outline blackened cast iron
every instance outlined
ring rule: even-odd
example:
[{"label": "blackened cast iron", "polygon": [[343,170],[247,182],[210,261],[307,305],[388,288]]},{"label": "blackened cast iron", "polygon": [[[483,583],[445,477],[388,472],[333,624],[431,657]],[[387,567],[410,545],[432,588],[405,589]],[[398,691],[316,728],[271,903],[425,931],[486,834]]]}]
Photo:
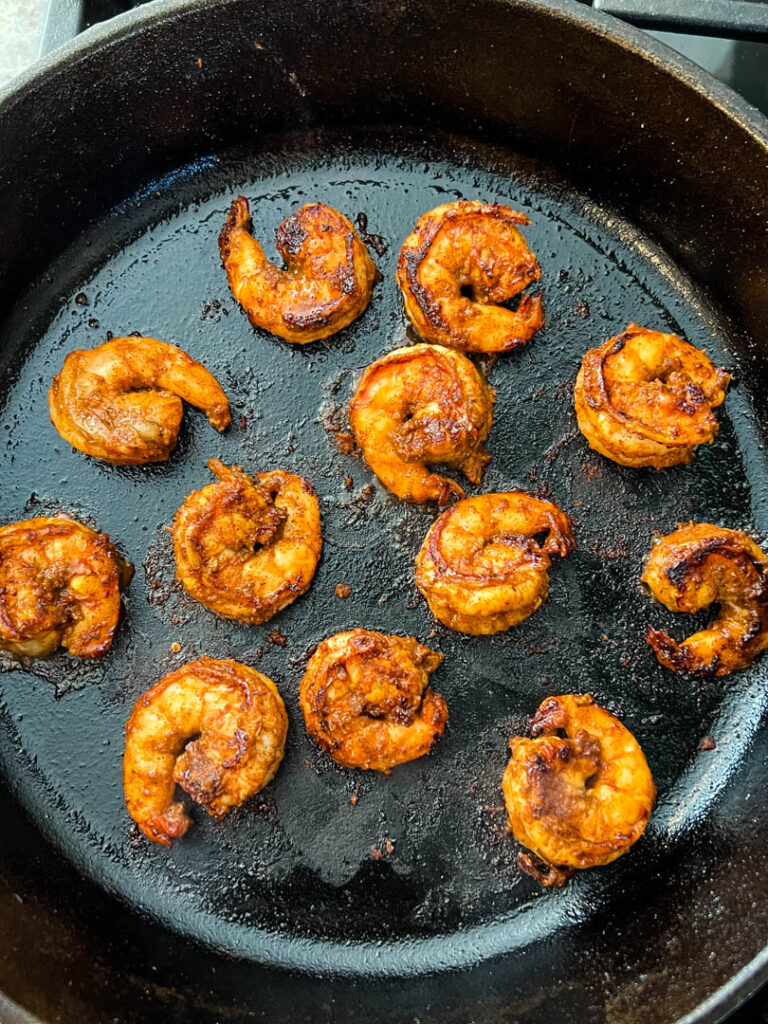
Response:
[{"label": "blackened cast iron", "polygon": [[[3,794],[0,987],[43,1021],[395,1020],[400,1021],[630,1021],[715,1020],[762,978],[768,907],[763,664],[726,681],[692,682],[659,670],[641,637],[650,621],[682,634],[689,625],[651,605],[635,583],[652,534],[694,517],[768,533],[764,452],[768,180],[765,123],[729,93],[663,49],[643,50],[638,35],[569,3],[266,3],[234,0],[149,7],[92,32],[17,88],[0,107],[0,298],[3,310],[3,520],[64,508],[108,530],[138,567],[115,651],[96,667],[72,666],[64,656],[1,677],[0,756],[10,796]],[[490,372],[498,402],[485,488],[547,488],[577,519],[578,552],[553,568],[551,602],[523,626],[492,639],[461,637],[434,624],[412,583],[412,558],[436,510],[406,507],[377,487],[362,463],[337,451],[335,435],[356,376],[375,357],[408,337],[392,275],[399,245],[421,211],[459,196],[497,198],[530,213],[528,238],[541,260],[548,325],[527,349],[501,360]],[[132,837],[121,799],[122,726],[133,700],[169,667],[202,652],[250,661],[277,680],[292,716],[288,753],[274,786],[221,826],[196,813],[194,828],[170,854]],[[514,869],[515,844],[504,834],[499,787],[507,740],[551,691],[588,690],[623,717],[648,753],[661,798],[646,839],[616,865],[575,878],[563,893],[543,893]],[[311,592],[266,627],[248,629],[214,619],[175,587],[166,527],[186,492],[206,482],[210,454],[260,471],[279,466],[306,474],[321,494],[326,549]],[[736,373],[718,440],[688,467],[659,474],[623,470],[591,454],[575,429],[569,386],[583,351],[633,320],[684,333]],[[145,332],[182,345],[220,377],[233,401],[235,426],[222,438],[190,413],[176,454],[159,468],[115,469],[70,451],[46,421],[45,390],[67,351],[101,342],[107,333]],[[450,732],[436,753],[385,778],[338,770],[304,736],[295,694],[307,652],[323,635],[355,624],[415,634],[447,655],[434,681],[452,710]],[[228,292],[214,242],[229,201],[238,190],[250,197],[256,233],[267,244],[288,211],[314,197],[367,220],[383,275],[366,316],[336,339],[300,350],[254,332]],[[348,602],[333,597],[339,581],[353,588]],[[716,736],[716,751],[698,752],[704,734]],[[287,645],[267,641],[276,625]]]}]

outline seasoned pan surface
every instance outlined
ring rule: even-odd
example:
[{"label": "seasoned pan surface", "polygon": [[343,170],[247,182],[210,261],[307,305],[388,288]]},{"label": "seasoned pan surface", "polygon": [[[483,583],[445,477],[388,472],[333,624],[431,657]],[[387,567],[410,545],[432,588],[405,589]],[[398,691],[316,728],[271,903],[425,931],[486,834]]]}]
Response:
[{"label": "seasoned pan surface", "polygon": [[[152,183],[78,240],[7,321],[0,344],[7,375],[2,408],[2,521],[63,510],[107,531],[137,568],[113,652],[96,665],[75,664],[63,655],[19,669],[7,662],[1,683],[0,756],[10,785],[41,829],[85,874],[173,929],[248,959],[308,969],[394,974],[457,967],[531,942],[605,910],[684,852],[687,841],[745,754],[765,706],[763,665],[723,680],[693,681],[663,672],[643,638],[649,623],[686,636],[693,623],[652,604],[637,583],[652,536],[691,518],[765,532],[766,473],[743,376],[718,318],[684,276],[634,227],[572,192],[549,168],[462,139],[380,130],[355,134],[272,137],[250,150],[202,161]],[[341,452],[337,439],[357,376],[374,358],[411,340],[393,277],[399,246],[422,212],[459,197],[499,200],[529,214],[528,241],[541,262],[547,324],[528,347],[484,367],[498,395],[484,490],[539,489],[573,514],[578,550],[551,570],[550,602],[523,624],[493,638],[461,636],[435,623],[413,584],[413,559],[438,509],[408,506],[382,490],[359,457]],[[286,757],[274,784],[221,824],[194,808],[194,826],[172,851],[150,846],[131,829],[121,794],[123,726],[134,700],[169,669],[202,653],[251,663],[277,681],[291,720]],[[626,721],[647,754],[661,796],[645,838],[621,862],[575,877],[564,891],[544,893],[515,867],[516,845],[505,831],[500,786],[508,738],[521,730],[544,696],[588,691]],[[245,627],[218,619],[186,597],[175,582],[168,525],[185,495],[211,479],[205,464],[211,455],[258,473],[278,467],[305,475],[319,491],[325,550],[310,592],[264,627]],[[625,470],[590,452],[576,427],[571,388],[583,352],[633,321],[682,334],[736,374],[714,446],[699,451],[693,465],[661,472]],[[120,469],[88,459],[62,442],[47,419],[46,390],[68,351],[100,344],[108,335],[147,334],[180,345],[219,377],[233,404],[233,426],[221,437],[189,409],[178,447],[166,465]],[[296,694],[308,653],[323,636],[357,625],[415,636],[446,655],[432,682],[449,703],[450,729],[434,754],[382,776],[340,769],[305,736]],[[330,341],[298,349],[252,329],[228,290],[215,242],[231,197],[240,192],[250,198],[255,234],[273,254],[275,229],[301,203],[319,199],[355,219],[362,212],[381,277],[365,316]],[[698,751],[705,734],[716,737],[716,751]],[[352,588],[347,601],[333,595],[338,582]]]}]

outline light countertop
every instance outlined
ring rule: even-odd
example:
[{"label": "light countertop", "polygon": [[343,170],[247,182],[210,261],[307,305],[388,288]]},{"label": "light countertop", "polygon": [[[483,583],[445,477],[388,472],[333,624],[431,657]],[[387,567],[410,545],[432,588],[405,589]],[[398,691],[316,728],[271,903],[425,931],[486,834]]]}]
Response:
[{"label": "light countertop", "polygon": [[37,58],[48,0],[0,0],[0,88]]}]

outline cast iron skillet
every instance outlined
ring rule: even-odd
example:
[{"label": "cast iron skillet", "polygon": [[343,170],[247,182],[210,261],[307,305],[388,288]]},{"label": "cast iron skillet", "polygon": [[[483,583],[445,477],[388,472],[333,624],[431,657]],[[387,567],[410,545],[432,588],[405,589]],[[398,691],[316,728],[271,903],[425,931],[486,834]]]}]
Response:
[{"label": "cast iron skillet", "polygon": [[[652,534],[694,517],[767,533],[765,347],[768,324],[768,154],[765,122],[728,91],[660,47],[572,3],[496,2],[199,2],[153,5],[90,32],[19,85],[0,105],[0,289],[3,369],[3,519],[64,509],[108,531],[137,566],[116,648],[99,666],[72,665],[66,657],[10,670],[0,679],[0,757],[4,776],[0,980],[10,1021],[349,1021],[713,1021],[739,1002],[765,975],[768,912],[764,663],[725,681],[697,682],[664,674],[641,638],[650,621],[682,634],[691,626],[651,605],[636,583]],[[547,326],[527,349],[502,359],[490,373],[499,396],[485,487],[549,490],[577,519],[578,552],[553,569],[551,602],[520,628],[492,639],[461,637],[435,625],[412,585],[412,558],[436,510],[404,506],[375,485],[366,467],[334,444],[355,377],[376,356],[409,338],[392,277],[397,250],[419,212],[459,196],[502,199],[532,216],[528,237],[542,264]],[[121,799],[122,724],[134,699],[173,664],[202,652],[249,661],[277,680],[292,716],[287,759],[271,788],[219,827],[197,813],[193,830],[170,854],[133,836]],[[589,690],[627,721],[648,754],[661,796],[647,835],[627,858],[546,894],[515,870],[515,843],[504,833],[499,786],[507,741],[549,693]],[[209,480],[204,461],[213,454],[258,472],[278,466],[306,474],[321,495],[326,548],[311,592],[266,627],[249,629],[218,621],[184,598],[174,583],[165,528],[185,493]],[[682,332],[735,372],[718,440],[688,468],[657,473],[625,471],[591,454],[575,429],[569,386],[584,350],[632,320]],[[434,755],[383,778],[342,771],[311,746],[302,729],[295,694],[308,650],[324,635],[353,624],[414,634],[446,653],[434,682],[451,707],[451,731]],[[221,438],[193,413],[168,465],[117,470],[70,451],[47,422],[45,393],[67,350],[99,343],[109,333],[145,332],[181,344],[218,374],[232,398],[235,426]],[[366,316],[331,342],[297,350],[253,331],[229,294],[214,244],[226,207],[239,190],[251,198],[257,236],[269,243],[280,220],[300,202],[316,197],[366,221],[382,278]],[[338,581],[353,587],[347,603],[332,595]],[[716,737],[716,751],[698,751],[704,734]],[[286,646],[267,640],[277,626]]]}]

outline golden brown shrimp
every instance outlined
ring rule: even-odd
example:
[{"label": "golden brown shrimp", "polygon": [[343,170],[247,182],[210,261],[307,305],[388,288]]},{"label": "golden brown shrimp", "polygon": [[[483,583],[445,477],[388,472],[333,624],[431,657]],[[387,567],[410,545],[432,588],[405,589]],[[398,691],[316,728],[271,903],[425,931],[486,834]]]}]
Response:
[{"label": "golden brown shrimp", "polygon": [[110,649],[120,613],[120,592],[132,578],[133,568],[118,552],[106,534],[98,534],[75,520],[59,516],[36,518],[3,526],[0,530],[0,648],[21,656],[44,657],[63,645],[73,656],[95,658],[103,655]]},{"label": "golden brown shrimp", "polygon": [[483,446],[492,426],[494,393],[469,359],[461,354],[438,346],[420,344],[390,352],[367,368],[358,386],[350,407],[350,421],[355,438],[373,472],[386,487],[404,500],[414,502],[437,501],[443,505],[451,495],[462,497],[464,492],[456,482],[430,471],[428,463],[456,465],[471,483],[479,483],[490,458]]},{"label": "golden brown shrimp", "polygon": [[654,598],[673,612],[697,613],[715,603],[719,605],[719,614],[710,626],[679,643],[663,631],[649,627],[646,637],[661,664],[676,672],[708,676],[724,676],[733,671],[749,666],[756,656],[768,646],[768,558],[748,535],[740,531],[704,524],[691,523],[658,540],[652,550],[641,579],[649,588]]},{"label": "golden brown shrimp", "polygon": [[416,330],[425,340],[463,350],[477,352],[505,352],[524,344],[545,324],[541,296],[522,295],[515,312],[502,306],[541,276],[540,266],[517,226],[531,223],[525,215],[500,204],[461,200],[435,208],[422,216],[403,245],[398,262],[397,281],[403,295],[406,314]]},{"label": "golden brown shrimp", "polygon": [[238,197],[233,203],[219,238],[220,256],[234,296],[254,325],[293,343],[304,344],[333,335],[357,319],[368,307],[377,270],[351,222],[339,212],[320,203],[306,204],[284,221],[277,231],[277,249],[285,264],[285,269],[278,269],[268,258],[250,232],[249,206],[246,198]]},{"label": "golden brown shrimp", "polygon": [[518,865],[546,886],[562,886],[574,870],[607,864],[624,854],[642,836],[655,802],[656,791],[644,753],[631,732],[589,695],[564,695],[543,700],[531,724],[532,739],[517,737],[510,741],[511,756],[502,781],[509,826],[518,841],[534,854],[520,853]]},{"label": "golden brown shrimp", "polygon": [[[518,624],[538,609],[547,597],[550,555],[557,553],[564,558],[575,546],[570,517],[555,504],[523,492],[507,492],[481,495],[460,501],[442,513],[429,530],[416,560],[416,584],[427,600],[431,611],[440,622],[458,631],[475,635],[494,633]],[[535,538],[546,533],[542,544]]]},{"label": "golden brown shrimp", "polygon": [[576,381],[574,397],[578,423],[591,448],[622,466],[663,468],[688,463],[693,459],[696,445],[712,442],[719,429],[713,410],[723,403],[730,378],[728,373],[714,364],[705,353],[677,336],[643,328],[631,323],[624,332],[585,353]]},{"label": "golden brown shrimp", "polygon": [[254,669],[232,660],[218,660],[203,656],[167,674],[137,701],[127,723],[123,771],[124,791],[128,812],[149,840],[168,847],[186,832],[191,822],[182,802],[174,802],[174,788],[177,784],[218,820],[264,788],[275,775],[283,756],[288,723],[284,704],[273,681]]},{"label": "golden brown shrimp", "polygon": [[319,503],[313,487],[302,477],[278,470],[249,477],[239,466],[226,467],[217,459],[209,459],[208,466],[219,480],[189,495],[176,514],[172,530],[178,579],[192,597],[220,616],[251,625],[264,623],[308,590],[322,549]]},{"label": "golden brown shrimp", "polygon": [[229,405],[221,386],[208,370],[176,346],[150,338],[128,337],[114,339],[93,349],[74,351],[67,356],[61,371],[53,380],[49,393],[50,418],[58,432],[76,449],[116,465],[132,465],[165,461],[176,444],[183,414],[183,400],[204,411],[210,424],[218,431],[223,431],[231,421]]},{"label": "golden brown shrimp", "polygon": [[298,691],[308,733],[341,765],[389,773],[393,767],[430,753],[445,729],[448,715],[445,700],[428,686],[429,676],[442,662],[443,656],[408,637],[393,636],[358,628],[337,634],[323,641],[311,658]]}]

